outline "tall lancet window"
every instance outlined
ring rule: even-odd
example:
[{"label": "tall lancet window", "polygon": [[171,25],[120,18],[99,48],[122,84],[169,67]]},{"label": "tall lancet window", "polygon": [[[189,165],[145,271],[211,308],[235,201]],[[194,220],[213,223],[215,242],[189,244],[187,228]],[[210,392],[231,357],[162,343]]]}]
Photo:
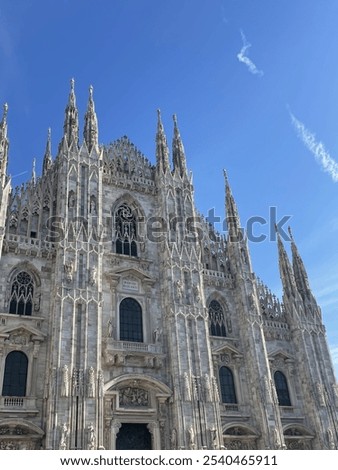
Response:
[{"label": "tall lancet window", "polygon": [[136,219],[134,214],[131,208],[127,204],[123,204],[118,207],[115,213],[115,239],[116,253],[132,256],[137,256],[137,234]]},{"label": "tall lancet window", "polygon": [[209,319],[210,335],[215,336],[226,337],[226,333],[225,320],[223,309],[219,302],[215,300],[212,300],[209,305]]},{"label": "tall lancet window", "polygon": [[285,375],[280,371],[276,371],[274,375],[275,386],[277,394],[279,406],[291,406],[291,402],[288,387],[287,381]]},{"label": "tall lancet window", "polygon": [[232,371],[226,366],[222,366],[219,371],[219,375],[221,394],[223,403],[231,403],[236,404],[237,402],[234,380]]},{"label": "tall lancet window", "polygon": [[9,307],[9,313],[13,314],[24,315],[32,315],[33,306],[34,284],[32,277],[25,271],[20,271],[14,278],[12,282],[10,298]]}]

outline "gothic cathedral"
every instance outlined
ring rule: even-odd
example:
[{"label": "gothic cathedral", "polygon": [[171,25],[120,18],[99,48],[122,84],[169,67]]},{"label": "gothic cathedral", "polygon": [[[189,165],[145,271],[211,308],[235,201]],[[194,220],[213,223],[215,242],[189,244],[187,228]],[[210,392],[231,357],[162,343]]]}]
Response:
[{"label": "gothic cathedral", "polygon": [[292,262],[288,258],[281,236],[277,235],[280,273],[283,287],[283,302],[279,301],[253,273],[246,237],[242,230],[235,201],[225,174],[225,205],[228,236],[219,235],[197,211],[194,204],[193,187],[176,118],[174,122],[171,163],[165,133],[159,112],[156,137],[156,162],[154,166],[126,136],[107,145],[98,145],[98,126],[91,87],[84,122],[83,142],[79,142],[79,126],[73,80],[64,119],[64,131],[56,157],[52,158],[50,131],[48,136],[41,177],[37,177],[34,168],[30,181],[13,190],[7,171],[9,142],[7,135],[7,108],[5,104],[0,129],[0,449],[338,449],[338,391],[320,310],[311,292],[304,265],[291,235]]}]

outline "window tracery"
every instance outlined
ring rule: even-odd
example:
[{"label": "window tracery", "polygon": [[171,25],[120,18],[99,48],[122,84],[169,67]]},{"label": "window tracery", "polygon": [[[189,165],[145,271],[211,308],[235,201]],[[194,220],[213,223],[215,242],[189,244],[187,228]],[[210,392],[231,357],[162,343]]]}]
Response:
[{"label": "window tracery", "polygon": [[116,253],[137,257],[137,233],[136,220],[135,215],[130,207],[126,204],[121,204],[118,208],[115,213],[115,227]]},{"label": "window tracery", "polygon": [[223,308],[217,300],[212,300],[209,305],[209,316],[210,334],[213,336],[217,336],[226,337],[226,333],[225,318]]},{"label": "window tracery", "polygon": [[33,306],[34,288],[34,283],[33,279],[30,274],[25,271],[20,271],[16,275],[12,281],[11,288],[10,298],[9,303],[9,313],[13,314],[22,315],[32,315]]}]

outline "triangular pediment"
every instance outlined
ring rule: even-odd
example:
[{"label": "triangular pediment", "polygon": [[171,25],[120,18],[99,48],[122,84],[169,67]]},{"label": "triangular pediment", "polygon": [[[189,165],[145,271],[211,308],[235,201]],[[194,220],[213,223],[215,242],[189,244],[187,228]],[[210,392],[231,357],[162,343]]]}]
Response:
[{"label": "triangular pediment", "polygon": [[46,335],[39,330],[35,328],[30,325],[27,325],[22,322],[20,323],[0,330],[0,336],[10,339],[19,338],[29,338],[36,341],[42,341],[45,339]]},{"label": "triangular pediment", "polygon": [[285,361],[285,360],[294,361],[294,359],[291,355],[287,353],[282,349],[276,349],[268,353],[268,356],[269,360],[273,361],[277,359],[281,359]]},{"label": "triangular pediment", "polygon": [[116,277],[116,275],[120,277],[134,277],[138,279],[139,280],[149,282],[155,282],[154,279],[144,272],[143,271],[136,268],[122,268],[117,270],[113,273]]},{"label": "triangular pediment", "polygon": [[231,344],[222,344],[222,345],[212,349],[212,354],[215,355],[220,355],[227,354],[233,357],[240,358],[244,355],[236,348],[236,347]]}]

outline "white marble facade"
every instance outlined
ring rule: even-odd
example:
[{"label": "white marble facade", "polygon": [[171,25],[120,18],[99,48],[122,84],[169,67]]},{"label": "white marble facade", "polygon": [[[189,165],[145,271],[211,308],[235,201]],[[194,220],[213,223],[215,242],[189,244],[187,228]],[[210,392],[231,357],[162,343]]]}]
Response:
[{"label": "white marble facade", "polygon": [[194,204],[193,188],[177,123],[175,117],[171,159],[160,115],[156,135],[156,163],[152,165],[126,136],[106,146],[98,145],[98,126],[91,87],[85,119],[84,138],[81,142],[73,80],[64,120],[64,135],[53,159],[49,131],[41,178],[35,175],[24,185],[13,190],[7,172],[8,154],[7,109],[5,105],[0,130],[0,449],[292,449],[336,449],[338,444],[336,431],[338,394],[320,310],[311,292],[305,269],[293,239],[291,263],[279,235],[278,240],[279,263],[284,295],[282,303],[254,276],[246,241],[239,236],[240,223],[235,201],[226,179],[226,199],[227,237],[218,235],[198,213]]}]

